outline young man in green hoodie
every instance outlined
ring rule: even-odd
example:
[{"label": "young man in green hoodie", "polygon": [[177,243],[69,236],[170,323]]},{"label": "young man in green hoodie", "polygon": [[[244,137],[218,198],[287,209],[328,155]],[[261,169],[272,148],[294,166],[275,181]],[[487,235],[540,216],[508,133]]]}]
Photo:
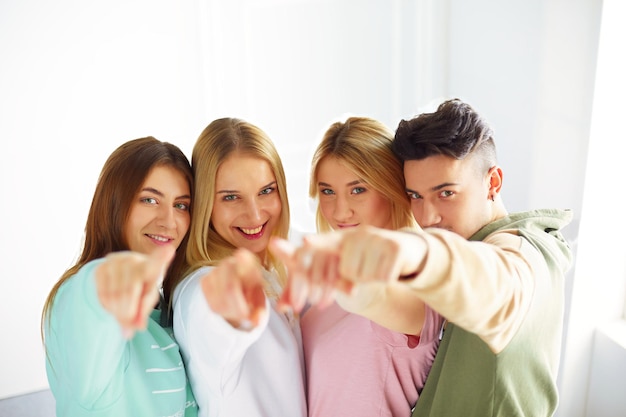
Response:
[{"label": "young man in green hoodie", "polygon": [[508,214],[500,195],[503,178],[502,169],[497,165],[493,132],[481,116],[468,104],[455,99],[442,103],[434,113],[426,113],[399,124],[394,141],[394,153],[403,160],[407,194],[411,201],[413,214],[424,231],[389,231],[372,228],[364,228],[307,238],[303,246],[292,252],[284,246],[274,246],[288,262],[292,280],[284,296],[285,301],[307,299],[313,303],[328,295],[328,284],[344,289],[384,279],[396,292],[399,286],[419,297],[448,320],[435,361],[413,412],[413,416],[479,417],[552,416],[558,404],[557,377],[561,344],[564,303],[564,276],[572,261],[571,250],[559,231],[571,221],[571,211],[550,209]]}]

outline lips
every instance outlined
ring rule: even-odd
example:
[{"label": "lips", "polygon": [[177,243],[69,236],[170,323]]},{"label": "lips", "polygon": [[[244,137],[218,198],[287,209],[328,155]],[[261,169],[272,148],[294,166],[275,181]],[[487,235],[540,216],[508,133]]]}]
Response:
[{"label": "lips", "polygon": [[263,228],[263,225],[262,225],[252,229],[242,228],[239,229],[245,234],[250,235],[254,235],[260,233]]},{"label": "lips", "polygon": [[154,240],[161,242],[166,243],[172,240],[174,240],[173,239],[157,235],[147,234],[146,235],[146,236]]},{"label": "lips", "polygon": [[337,227],[341,229],[344,228],[348,228],[355,227],[359,225],[358,223],[354,224],[338,224]]},{"label": "lips", "polygon": [[248,239],[252,240],[260,238],[264,233],[264,229],[267,223],[267,222],[262,225],[252,228],[237,227],[237,228],[242,234],[246,239]]}]

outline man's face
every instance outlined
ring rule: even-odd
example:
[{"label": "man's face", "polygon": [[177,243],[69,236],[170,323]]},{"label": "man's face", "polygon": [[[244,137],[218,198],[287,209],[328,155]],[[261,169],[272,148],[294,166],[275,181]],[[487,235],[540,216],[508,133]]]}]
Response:
[{"label": "man's face", "polygon": [[467,239],[492,220],[492,202],[489,198],[490,184],[488,172],[479,172],[477,161],[471,157],[464,160],[459,160],[443,155],[435,155],[422,160],[410,160],[404,162],[404,171],[407,193],[411,201],[412,212],[416,220],[423,228],[434,227],[450,230],[462,236]]}]

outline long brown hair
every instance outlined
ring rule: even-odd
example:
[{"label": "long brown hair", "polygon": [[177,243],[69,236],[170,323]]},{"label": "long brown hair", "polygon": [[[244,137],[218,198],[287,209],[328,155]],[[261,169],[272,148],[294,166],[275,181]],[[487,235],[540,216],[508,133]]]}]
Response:
[{"label": "long brown hair", "polygon": [[[190,189],[193,190],[193,173],[188,159],[178,147],[170,143],[160,141],[151,136],[128,141],[117,148],[109,157],[103,167],[98,180],[86,222],[82,252],[75,264],[65,271],[50,292],[44,305],[41,320],[41,332],[43,341],[45,326],[49,320],[53,302],[60,287],[81,268],[90,261],[103,257],[112,252],[130,250],[123,231],[129,215],[132,202],[152,169],[157,166],[172,167],[181,173],[187,181]],[[166,284],[183,273],[186,268],[185,253],[188,237],[187,233],[178,249],[164,280],[164,297],[167,302],[171,295]]]}]

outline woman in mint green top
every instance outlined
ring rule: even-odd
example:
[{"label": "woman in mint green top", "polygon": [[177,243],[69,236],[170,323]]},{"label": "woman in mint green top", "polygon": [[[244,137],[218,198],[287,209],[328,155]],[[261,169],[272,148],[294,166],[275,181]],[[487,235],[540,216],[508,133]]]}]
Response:
[{"label": "woman in mint green top", "polygon": [[42,313],[42,333],[47,357],[46,366],[49,384],[55,398],[58,417],[101,416],[197,416],[197,407],[189,385],[178,345],[174,339],[170,328],[160,324],[167,322],[156,307],[162,293],[164,306],[169,305],[170,283],[185,267],[185,250],[190,219],[192,173],[188,159],[177,146],[150,137],[129,141],[117,148],[106,161],[99,178],[86,224],[83,251],[77,263],[65,272],[50,292]]}]

